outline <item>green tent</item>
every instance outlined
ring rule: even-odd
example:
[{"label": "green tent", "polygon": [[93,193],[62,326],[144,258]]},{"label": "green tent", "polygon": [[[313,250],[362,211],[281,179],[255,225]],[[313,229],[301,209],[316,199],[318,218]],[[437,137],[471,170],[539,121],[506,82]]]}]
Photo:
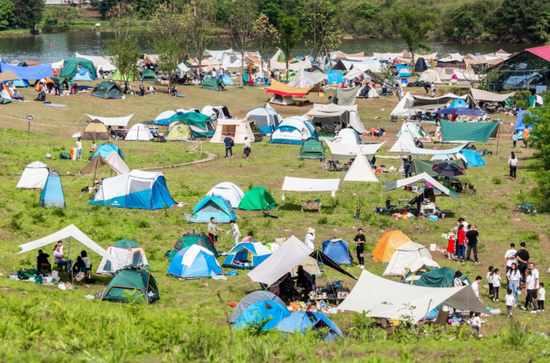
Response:
[{"label": "green tent", "polygon": [[70,88],[71,80],[72,79],[62,76],[54,76],[50,78],[55,82],[58,83],[61,90],[68,89]]},{"label": "green tent", "polygon": [[158,81],[158,77],[156,73],[152,70],[150,69],[146,69],[142,71],[140,79],[142,81]]},{"label": "green tent", "polygon": [[159,294],[155,279],[153,277],[150,272],[142,268],[134,266],[126,266],[122,269],[117,271],[106,287],[101,299],[102,301],[123,302],[128,302],[126,291],[133,291],[137,290],[139,294],[137,294],[143,301],[149,304],[159,299]]},{"label": "green tent", "polygon": [[142,246],[138,243],[132,240],[124,238],[112,244],[111,246],[115,246],[121,248],[127,249],[138,248]]},{"label": "green tent", "polygon": [[224,91],[225,89],[225,85],[223,81],[219,78],[214,77],[210,77],[203,82],[201,88],[202,88],[215,91]]},{"label": "green tent", "polygon": [[416,173],[417,175],[425,172],[431,176],[437,176],[438,174],[432,170],[433,165],[445,162],[452,164],[455,164],[461,167],[465,167],[464,163],[462,159],[454,160],[440,161],[442,160],[429,161],[431,160],[422,160],[414,159],[410,169],[409,170],[410,173]]},{"label": "green tent", "polygon": [[215,131],[212,121],[211,117],[197,112],[189,112],[185,113],[178,113],[172,116],[169,120],[170,124],[179,121],[184,123],[188,125],[194,137],[199,138],[210,138],[214,135]]},{"label": "green tent", "polygon": [[179,251],[182,249],[192,245],[198,245],[209,250],[217,257],[219,254],[211,240],[205,233],[195,234],[197,233],[188,233],[181,236],[174,245],[174,249],[170,252],[169,259],[171,261],[177,253]]},{"label": "green tent", "polygon": [[137,79],[134,72],[129,72],[127,80],[125,80],[119,70],[116,70],[113,74],[113,80],[122,81],[127,81],[131,82]]},{"label": "green tent", "polygon": [[[413,282],[413,285],[419,286],[430,287],[439,287],[443,288],[452,286],[454,282],[454,276],[456,271],[450,268],[446,267],[442,267],[425,273],[417,280]],[[461,282],[465,280],[470,284],[472,283],[467,276],[463,274],[460,278]]]},{"label": "green tent", "polygon": [[121,90],[116,83],[107,81],[103,81],[95,87],[90,96],[94,96],[106,99],[119,99],[123,98],[123,94]]},{"label": "green tent", "polygon": [[441,120],[442,142],[480,142],[487,143],[488,139],[496,132],[499,122],[454,122]]},{"label": "green tent", "polygon": [[75,76],[80,66],[81,67],[86,68],[90,73],[94,79],[98,79],[97,74],[92,61],[82,58],[75,57],[65,60],[60,75],[71,79]]},{"label": "green tent", "polygon": [[255,187],[248,190],[243,197],[237,209],[250,210],[267,210],[275,208],[277,205],[274,199],[269,192],[265,188],[261,187]]},{"label": "green tent", "polygon": [[325,150],[322,142],[316,139],[310,138],[302,144],[298,158],[319,159],[325,159]]}]

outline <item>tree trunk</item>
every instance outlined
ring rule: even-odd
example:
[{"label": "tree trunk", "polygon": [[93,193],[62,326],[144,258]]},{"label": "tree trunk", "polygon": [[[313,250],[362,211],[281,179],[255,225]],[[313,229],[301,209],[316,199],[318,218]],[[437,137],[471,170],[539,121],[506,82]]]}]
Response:
[{"label": "tree trunk", "polygon": [[241,48],[241,69],[240,84],[241,88],[243,85],[244,68],[244,54],[245,52],[243,48]]}]

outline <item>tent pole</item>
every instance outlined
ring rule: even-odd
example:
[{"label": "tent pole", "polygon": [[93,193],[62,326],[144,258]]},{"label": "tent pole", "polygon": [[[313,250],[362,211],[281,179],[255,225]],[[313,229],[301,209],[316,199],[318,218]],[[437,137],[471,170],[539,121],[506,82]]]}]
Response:
[{"label": "tent pole", "polygon": [[497,127],[497,143],[496,154],[498,155],[499,144],[500,128],[500,122],[501,124],[500,120],[499,123]]},{"label": "tent pole", "polygon": [[[74,274],[71,273],[72,271],[73,266],[72,265],[73,264],[72,259],[72,237],[70,237],[69,240],[69,260],[72,262],[69,270],[68,269],[68,274],[70,274],[71,278],[71,282],[74,288]],[[67,283],[69,280],[69,278],[67,278]]]},{"label": "tent pole", "polygon": [[426,309],[426,313],[424,317],[424,321],[425,321],[428,314],[430,310],[431,302],[432,304],[432,299],[430,299],[427,310]]}]

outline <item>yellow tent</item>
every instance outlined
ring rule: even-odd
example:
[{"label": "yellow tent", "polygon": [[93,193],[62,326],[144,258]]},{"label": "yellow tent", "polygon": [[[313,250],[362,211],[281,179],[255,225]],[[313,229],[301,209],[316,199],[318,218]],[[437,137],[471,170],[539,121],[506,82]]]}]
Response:
[{"label": "yellow tent", "polygon": [[372,254],[374,261],[379,262],[389,262],[392,256],[396,249],[405,244],[409,242],[412,242],[410,238],[400,231],[392,231],[387,233],[380,239],[375,248]]},{"label": "yellow tent", "polygon": [[170,125],[170,129],[168,134],[166,138],[169,141],[185,141],[193,139],[192,133],[189,126],[180,121],[176,121]]}]

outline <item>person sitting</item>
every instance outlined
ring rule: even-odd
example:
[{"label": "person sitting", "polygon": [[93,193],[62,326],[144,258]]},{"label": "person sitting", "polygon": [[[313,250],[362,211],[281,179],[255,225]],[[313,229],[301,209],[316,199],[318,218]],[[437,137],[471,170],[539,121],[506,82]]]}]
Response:
[{"label": "person sitting", "polygon": [[53,254],[54,256],[55,262],[58,266],[58,268],[60,268],[65,271],[69,271],[71,268],[72,264],[72,260],[64,260],[63,247],[60,241],[56,246]]},{"label": "person sitting", "polygon": [[37,269],[39,274],[50,273],[51,271],[51,265],[48,259],[50,257],[48,254],[42,253],[44,252],[40,249],[38,252],[37,261]]},{"label": "person sitting", "polygon": [[297,281],[296,286],[301,288],[303,289],[302,293],[302,297],[305,299],[307,298],[309,294],[313,289],[314,284],[315,282],[313,276],[304,269],[302,265],[301,264],[298,268],[297,273],[297,277],[295,278]]},{"label": "person sitting", "polygon": [[280,297],[291,301],[297,296],[297,290],[296,292],[294,281],[291,276],[290,273],[287,273],[279,285],[280,289]]},{"label": "person sitting", "polygon": [[81,254],[77,259],[73,267],[73,271],[76,275],[82,269],[90,269],[91,267],[91,262],[89,259],[85,250],[84,250],[80,252],[82,253]]},{"label": "person sitting", "polygon": [[415,146],[418,148],[424,148],[424,146],[420,139],[416,138],[414,139],[415,143]]}]

